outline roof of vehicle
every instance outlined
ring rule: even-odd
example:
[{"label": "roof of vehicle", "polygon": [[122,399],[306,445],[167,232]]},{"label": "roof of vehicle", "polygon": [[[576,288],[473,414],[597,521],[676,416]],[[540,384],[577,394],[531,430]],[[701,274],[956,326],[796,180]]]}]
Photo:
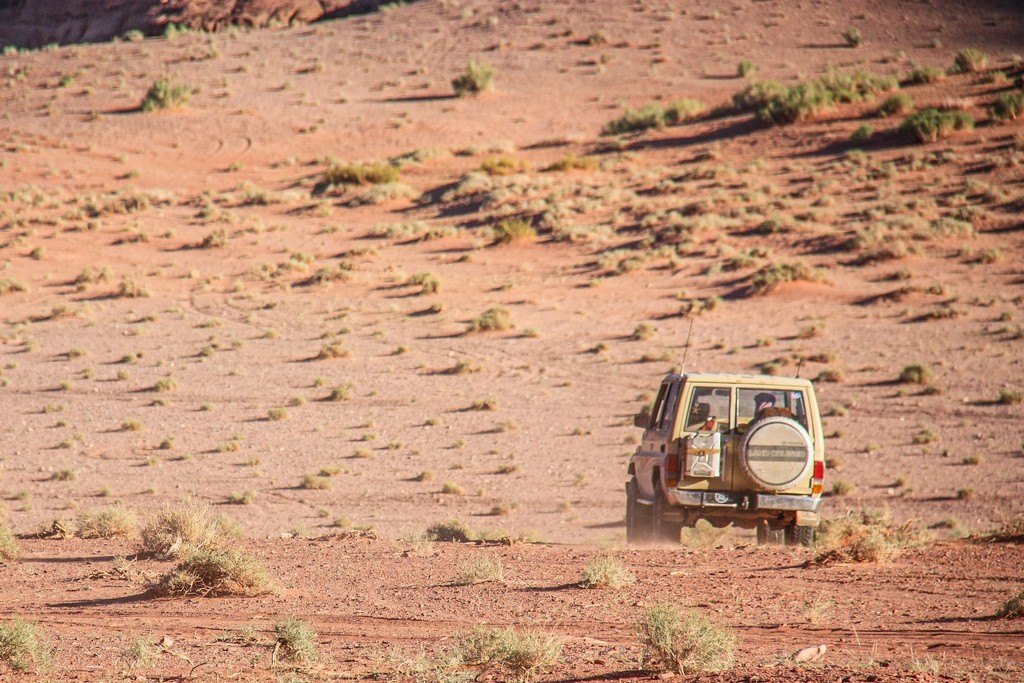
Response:
[{"label": "roof of vehicle", "polygon": [[810,379],[781,376],[720,373],[690,373],[681,374],[673,373],[669,375],[664,379],[684,380],[705,383],[758,386],[767,386],[781,388],[801,388],[811,386]]}]

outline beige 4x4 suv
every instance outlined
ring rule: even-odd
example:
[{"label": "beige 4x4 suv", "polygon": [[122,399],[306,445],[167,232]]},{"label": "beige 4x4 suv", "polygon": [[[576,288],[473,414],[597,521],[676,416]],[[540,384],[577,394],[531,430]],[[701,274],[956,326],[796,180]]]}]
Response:
[{"label": "beige 4x4 suv", "polygon": [[820,415],[811,381],[804,379],[764,376],[689,373],[665,376],[651,412],[643,411],[634,418],[635,426],[644,428],[643,440],[629,461],[626,517],[627,539],[631,544],[655,541],[679,543],[681,528],[705,519],[717,528],[731,525],[756,529],[759,543],[782,542],[811,545],[818,522],[824,474],[824,447]]}]

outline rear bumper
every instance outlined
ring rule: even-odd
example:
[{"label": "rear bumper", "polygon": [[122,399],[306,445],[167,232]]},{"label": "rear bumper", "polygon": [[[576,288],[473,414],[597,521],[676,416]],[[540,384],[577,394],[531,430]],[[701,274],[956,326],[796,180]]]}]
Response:
[{"label": "rear bumper", "polygon": [[769,511],[818,512],[822,502],[821,497],[746,493],[691,491],[672,489],[667,492],[669,503],[674,506],[690,508],[707,508],[750,512]]}]

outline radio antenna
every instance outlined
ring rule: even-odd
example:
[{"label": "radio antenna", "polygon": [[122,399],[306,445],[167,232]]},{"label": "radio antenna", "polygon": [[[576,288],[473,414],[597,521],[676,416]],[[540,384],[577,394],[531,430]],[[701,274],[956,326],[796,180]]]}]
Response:
[{"label": "radio antenna", "polygon": [[800,373],[803,361],[803,357],[799,356],[797,359],[796,378],[800,378]]},{"label": "radio antenna", "polygon": [[691,317],[685,344],[684,347],[684,351],[682,360],[680,364],[680,370],[679,374],[683,374],[683,370],[685,366],[686,359],[688,351],[690,347],[690,341],[695,317]]}]

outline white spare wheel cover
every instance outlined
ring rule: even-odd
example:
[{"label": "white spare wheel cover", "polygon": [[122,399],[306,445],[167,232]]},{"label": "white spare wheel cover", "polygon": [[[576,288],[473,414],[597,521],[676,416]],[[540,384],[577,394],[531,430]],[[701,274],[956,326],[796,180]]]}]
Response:
[{"label": "white spare wheel cover", "polygon": [[741,464],[748,476],[763,489],[771,491],[783,491],[793,487],[810,476],[813,465],[813,449],[810,437],[806,430],[792,419],[781,417],[769,417],[752,424],[745,435],[741,447]]}]

